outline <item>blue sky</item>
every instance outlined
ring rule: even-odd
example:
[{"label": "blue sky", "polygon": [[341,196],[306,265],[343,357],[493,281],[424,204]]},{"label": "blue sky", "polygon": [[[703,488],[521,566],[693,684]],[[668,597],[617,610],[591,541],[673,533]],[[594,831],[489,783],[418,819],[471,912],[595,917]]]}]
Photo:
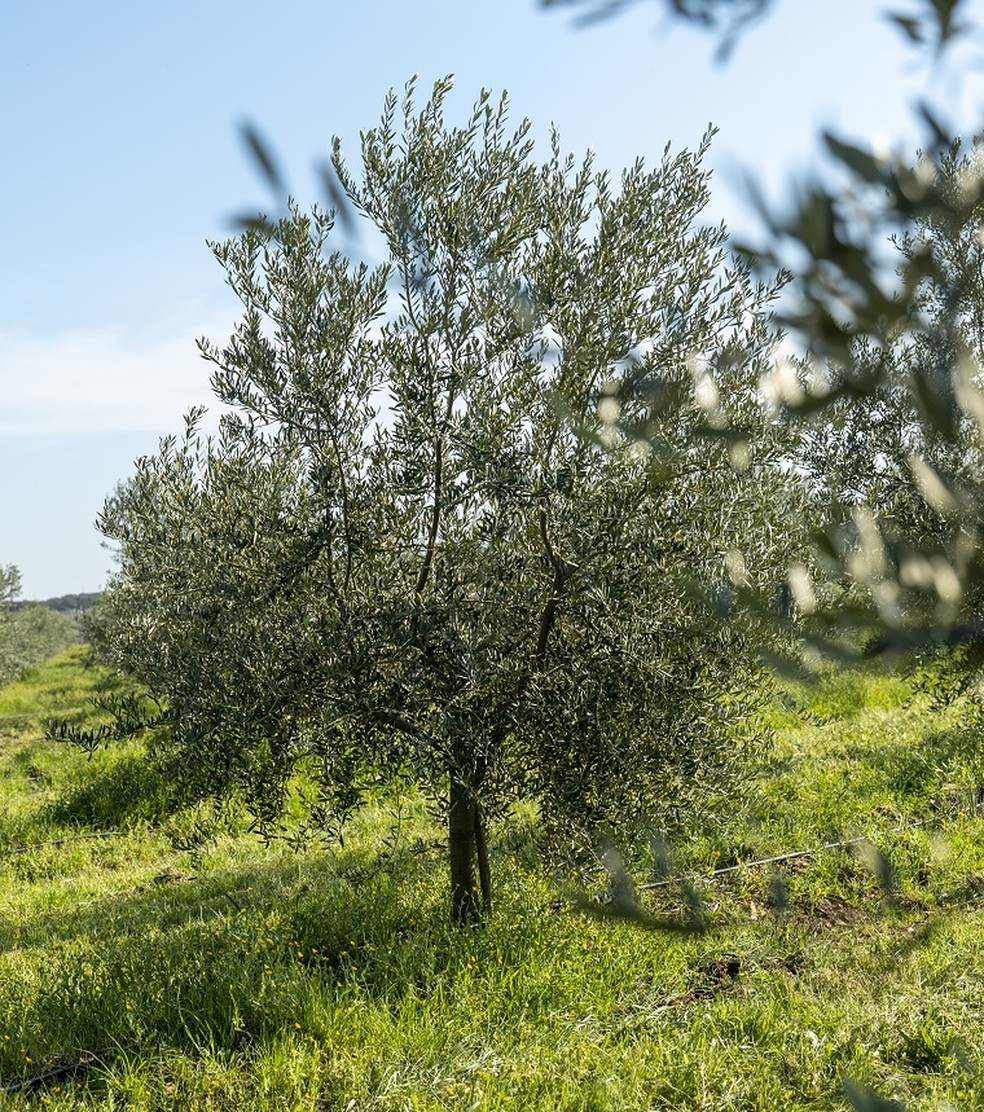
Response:
[{"label": "blue sky", "polygon": [[237,125],[250,119],[275,147],[292,190],[303,202],[320,198],[314,168],[338,133],[354,164],[359,130],[376,123],[386,91],[417,73],[423,89],[448,72],[456,75],[455,104],[463,112],[482,86],[509,90],[516,120],[528,115],[542,138],[554,122],[570,150],[594,149],[599,164],[617,170],[640,154],[655,161],[665,145],[695,146],[709,121],[721,128],[709,159],[716,183],[710,215],[748,237],[756,227],[740,188],[741,171],[751,173],[780,199],[788,176],[817,167],[817,129],[831,125],[866,142],[880,132],[913,142],[911,103],[926,88],[968,134],[984,109],[981,72],[965,72],[960,84],[942,84],[914,66],[899,37],[882,19],[883,4],[861,0],[777,0],[773,15],[747,34],[726,66],[715,64],[713,40],[665,20],[651,4],[590,30],[575,31],[563,11],[543,12],[533,0],[362,0],[282,0],[276,7],[247,0],[179,0],[153,5],[104,0],[6,0],[0,48],[0,162],[5,216],[0,264],[0,562],[19,565],[27,598],[101,588],[112,563],[93,524],[104,497],[163,433],[180,430],[185,409],[210,400],[207,367],[196,354],[195,337],[226,338],[236,307],[204,242],[230,234],[232,215],[269,206],[268,194],[244,153]]}]

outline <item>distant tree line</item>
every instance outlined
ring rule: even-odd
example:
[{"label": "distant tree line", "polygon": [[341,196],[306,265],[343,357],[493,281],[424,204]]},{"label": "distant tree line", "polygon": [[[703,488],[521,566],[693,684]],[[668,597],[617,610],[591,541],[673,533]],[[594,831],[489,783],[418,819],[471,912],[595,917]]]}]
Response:
[{"label": "distant tree line", "polygon": [[8,604],[11,610],[16,610],[35,605],[43,606],[57,613],[71,616],[80,614],[92,609],[98,603],[102,596],[102,592],[88,592],[82,593],[69,594],[41,600],[17,600]]}]

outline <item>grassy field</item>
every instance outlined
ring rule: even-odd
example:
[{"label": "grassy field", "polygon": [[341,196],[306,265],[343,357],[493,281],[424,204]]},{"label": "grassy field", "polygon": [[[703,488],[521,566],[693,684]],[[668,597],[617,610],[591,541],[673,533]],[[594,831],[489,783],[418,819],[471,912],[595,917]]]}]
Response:
[{"label": "grassy field", "polygon": [[[499,905],[483,929],[456,932],[447,928],[442,848],[421,801],[383,797],[353,825],[343,848],[264,846],[246,832],[243,817],[180,800],[166,768],[147,769],[137,745],[85,755],[42,738],[46,718],[80,716],[100,681],[76,648],[0,694],[0,1108],[99,1109],[770,1109],[846,1109],[844,1077],[915,1109],[984,1109],[984,824],[979,810],[984,784],[977,718],[964,702],[934,710],[928,695],[886,669],[831,677],[810,691],[784,690],[769,711],[779,741],[766,760],[753,819],[678,848],[702,901],[706,930],[651,930],[574,910],[563,881],[539,862],[535,829],[521,819],[495,837]],[[687,892],[673,884],[644,893],[645,909],[660,920],[687,926]],[[818,851],[768,865],[751,862],[800,849]],[[48,1083],[15,1086],[52,1072]],[[889,893],[879,881],[891,861]]]}]

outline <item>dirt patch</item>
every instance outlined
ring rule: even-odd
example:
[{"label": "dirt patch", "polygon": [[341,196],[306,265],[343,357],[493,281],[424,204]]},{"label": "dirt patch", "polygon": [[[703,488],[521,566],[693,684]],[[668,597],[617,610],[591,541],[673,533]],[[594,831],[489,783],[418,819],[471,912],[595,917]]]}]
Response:
[{"label": "dirt patch", "polygon": [[834,892],[821,897],[806,909],[805,916],[809,921],[818,925],[840,927],[853,925],[866,916],[868,909],[851,903]]}]

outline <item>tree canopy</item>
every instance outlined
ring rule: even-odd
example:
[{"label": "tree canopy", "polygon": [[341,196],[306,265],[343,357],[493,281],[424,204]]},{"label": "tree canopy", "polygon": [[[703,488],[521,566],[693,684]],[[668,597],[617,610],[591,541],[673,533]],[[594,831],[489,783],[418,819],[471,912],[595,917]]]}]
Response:
[{"label": "tree canopy", "polygon": [[332,245],[333,213],[296,207],[213,248],[244,313],[227,344],[202,343],[217,395],[231,407],[216,438],[202,438],[192,413],[184,439],[168,438],[106,505],[100,527],[119,546],[120,568],[94,628],[105,655],[143,681],[166,708],[173,742],[211,790],[242,789],[261,819],[272,824],[303,769],[310,815],[324,826],[339,822],[379,781],[403,776],[422,785],[448,822],[453,913],[461,921],[492,895],[485,830],[517,797],[538,801],[544,826],[576,839],[645,825],[650,831],[734,805],[753,732],[748,716],[756,655],[748,631],[715,623],[691,583],[695,571],[728,587],[727,577],[777,587],[792,543],[774,544],[797,499],[776,426],[758,402],[757,382],[770,367],[776,338],[766,312],[782,280],[757,281],[728,255],[725,229],[700,223],[709,183],[700,163],[711,135],[694,151],[666,152],[653,169],[638,161],[617,180],[564,152],[556,134],[544,161],[535,160],[527,121],[510,129],[506,101],[483,92],[463,127],[444,122],[445,80],[418,111],[412,82],[402,100],[390,94],[379,126],[363,134],[360,173],[350,170],[336,144],[333,165],[350,204],[382,236],[387,258],[378,268],[356,263]]}]

